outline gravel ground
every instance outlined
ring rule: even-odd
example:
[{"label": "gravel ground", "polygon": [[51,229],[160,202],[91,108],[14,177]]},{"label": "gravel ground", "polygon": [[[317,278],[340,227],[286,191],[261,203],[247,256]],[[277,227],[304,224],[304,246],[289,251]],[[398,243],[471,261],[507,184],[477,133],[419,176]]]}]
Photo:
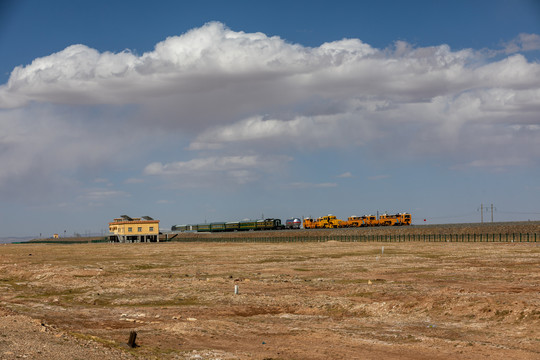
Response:
[{"label": "gravel ground", "polygon": [[70,360],[80,359],[91,360],[116,359],[131,359],[135,358],[126,351],[114,349],[92,340],[90,336],[76,336],[60,329],[55,326],[48,325],[40,320],[27,316],[17,314],[2,307],[0,311],[0,359],[47,359]]},{"label": "gravel ground", "polygon": [[[209,243],[81,244],[69,245],[47,244],[0,245],[0,359],[284,359],[360,358],[365,359],[539,359],[540,352],[540,243],[345,243],[331,241],[322,243]],[[130,349],[126,345],[130,331],[136,331],[138,348]]]}]

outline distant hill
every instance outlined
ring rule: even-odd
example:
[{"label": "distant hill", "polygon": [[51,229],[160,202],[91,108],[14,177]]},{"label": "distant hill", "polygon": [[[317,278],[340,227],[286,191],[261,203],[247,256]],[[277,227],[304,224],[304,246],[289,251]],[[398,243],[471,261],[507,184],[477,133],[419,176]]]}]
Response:
[{"label": "distant hill", "polygon": [[17,242],[25,242],[33,239],[33,237],[0,237],[0,244],[10,243]]},{"label": "distant hill", "polygon": [[80,243],[95,242],[99,242],[104,240],[106,236],[90,236],[86,237],[69,237],[55,238],[57,239],[51,238],[45,238],[23,237],[4,237],[0,238],[0,244],[15,243],[21,242],[38,243],[75,243],[82,242]]},{"label": "distant hill", "polygon": [[101,242],[106,240],[106,236],[87,236],[85,237],[72,237],[50,238],[32,238],[27,242],[34,243],[82,243],[97,242]]}]

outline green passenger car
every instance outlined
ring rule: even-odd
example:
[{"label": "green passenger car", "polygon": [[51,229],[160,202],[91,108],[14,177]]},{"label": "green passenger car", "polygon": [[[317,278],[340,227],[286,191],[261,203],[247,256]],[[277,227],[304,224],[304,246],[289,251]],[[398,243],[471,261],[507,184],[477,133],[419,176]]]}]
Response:
[{"label": "green passenger car", "polygon": [[239,230],[256,230],[257,226],[257,221],[251,220],[245,220],[239,222]]},{"label": "green passenger car", "polygon": [[197,227],[197,232],[210,232],[211,230],[211,224],[198,224]]},{"label": "green passenger car", "polygon": [[239,222],[237,221],[235,222],[229,222],[225,223],[225,230],[228,231],[235,231],[239,230]]},{"label": "green passenger car", "polygon": [[226,230],[225,225],[226,225],[225,222],[215,222],[210,224],[210,228],[212,232],[219,232],[224,231]]}]

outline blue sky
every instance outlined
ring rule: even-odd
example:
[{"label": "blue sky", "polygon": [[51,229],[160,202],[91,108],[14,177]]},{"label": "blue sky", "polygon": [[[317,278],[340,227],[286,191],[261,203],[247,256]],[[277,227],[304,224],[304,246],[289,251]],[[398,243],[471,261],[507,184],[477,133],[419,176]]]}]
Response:
[{"label": "blue sky", "polygon": [[0,237],[102,232],[113,217],[150,215],[161,220],[162,229],[176,224],[264,217],[321,216],[332,212],[340,218],[378,212],[412,212],[415,224],[480,221],[479,204],[496,206],[495,221],[540,219],[540,3],[536,1],[277,1],[260,3],[249,1],[154,2],[66,1],[21,1],[0,1]]}]

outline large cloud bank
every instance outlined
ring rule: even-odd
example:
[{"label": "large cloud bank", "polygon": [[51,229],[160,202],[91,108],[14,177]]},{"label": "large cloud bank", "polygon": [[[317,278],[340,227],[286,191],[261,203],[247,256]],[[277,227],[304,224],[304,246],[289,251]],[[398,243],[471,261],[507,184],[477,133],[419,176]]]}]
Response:
[{"label": "large cloud bank", "polygon": [[[130,124],[133,142],[144,138],[149,129],[160,129],[169,134],[180,133],[188,138],[191,160],[163,163],[160,158],[145,164],[142,174],[172,178],[189,175],[199,183],[206,184],[197,174],[223,175],[240,184],[257,179],[257,165],[276,168],[283,158],[288,163],[294,150],[351,147],[389,159],[397,157],[403,160],[437,159],[451,167],[484,167],[501,170],[510,166],[525,166],[538,163],[540,151],[540,63],[527,60],[523,51],[540,49],[540,36],[533,34],[521,34],[500,50],[451,49],[446,45],[431,47],[414,47],[400,40],[388,49],[376,49],[358,39],[345,39],[309,48],[260,33],[237,32],[215,22],[159,42],[153,51],[138,55],[128,51],[119,53],[99,52],[84,45],[73,45],[57,53],[34,60],[31,64],[15,68],[6,84],[0,86],[0,149],[0,187],[36,169],[52,169],[67,172],[110,161],[111,154],[125,151],[126,144],[115,140],[113,132],[100,132],[106,128],[121,131],[123,125]],[[111,109],[130,108],[131,115],[111,116]],[[88,149],[93,141],[103,141],[104,137],[108,140],[98,151]],[[65,109],[84,108],[84,116],[67,115]],[[108,109],[108,116],[92,116],[91,108]],[[33,151],[23,145],[32,142],[39,144]],[[40,124],[46,128],[43,133],[34,131]],[[45,107],[47,112],[45,119],[39,116]],[[187,150],[179,149],[183,159]],[[60,132],[47,130],[60,127]]]}]

